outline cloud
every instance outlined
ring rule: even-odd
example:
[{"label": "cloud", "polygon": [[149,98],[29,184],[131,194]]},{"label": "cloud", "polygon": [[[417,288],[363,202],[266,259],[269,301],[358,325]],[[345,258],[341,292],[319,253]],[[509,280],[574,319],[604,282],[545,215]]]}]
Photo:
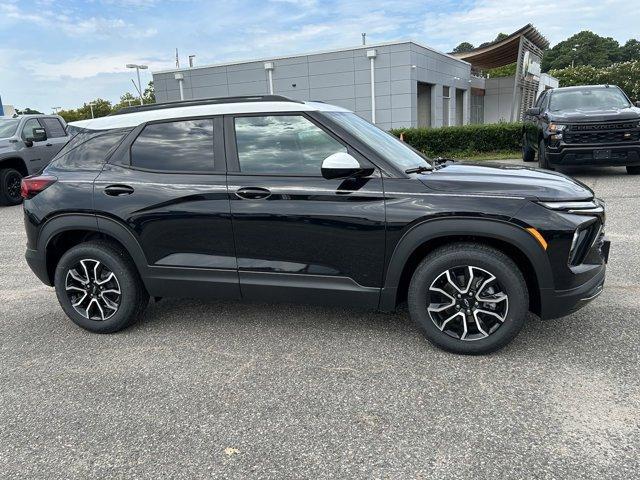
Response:
[{"label": "cloud", "polygon": [[35,60],[30,60],[23,62],[23,67],[33,75],[37,77],[56,80],[68,78],[77,79],[87,79],[104,74],[119,74],[131,71],[124,66],[129,63],[143,64],[149,66],[150,70],[160,69],[166,66],[166,62],[157,60],[155,57],[135,56],[128,54],[92,54],[73,58],[60,62],[55,63]]}]

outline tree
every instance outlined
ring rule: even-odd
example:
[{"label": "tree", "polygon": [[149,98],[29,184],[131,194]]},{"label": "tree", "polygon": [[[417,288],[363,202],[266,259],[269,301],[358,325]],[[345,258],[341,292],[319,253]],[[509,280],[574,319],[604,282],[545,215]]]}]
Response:
[{"label": "tree", "polygon": [[590,31],[582,31],[555,45],[553,48],[546,51],[542,62],[542,70],[546,72],[552,69],[561,69],[573,66],[589,65],[595,67],[606,67],[620,60],[621,51],[619,43],[611,37],[602,37]]},{"label": "tree", "polygon": [[485,42],[481,44],[480,44],[479,48],[483,47],[502,40],[505,38],[506,38],[510,35],[500,32],[493,41]]},{"label": "tree", "polygon": [[636,39],[630,39],[621,47],[620,52],[620,61],[633,61],[640,60],[640,41]]},{"label": "tree", "polygon": [[596,84],[605,84],[616,85],[623,89],[628,96],[633,100],[640,100],[640,60],[635,61],[616,63],[603,68],[599,68],[587,65],[583,65],[550,71],[550,74],[558,79],[561,86],[583,85]]},{"label": "tree", "polygon": [[[83,104],[83,106],[76,109],[62,110],[57,113],[64,118],[68,122],[90,119],[92,118],[91,111],[93,106],[93,117],[96,118],[102,117],[112,113],[112,104],[107,100],[98,98],[88,103]],[[89,103],[93,104],[92,107]]]},{"label": "tree", "polygon": [[467,42],[462,42],[457,46],[453,49],[452,53],[465,53],[473,50],[475,48],[474,47],[471,43]]},{"label": "tree", "polygon": [[21,115],[38,114],[42,114],[42,112],[41,112],[28,107],[22,110],[21,110],[17,108],[15,110],[17,114]]}]

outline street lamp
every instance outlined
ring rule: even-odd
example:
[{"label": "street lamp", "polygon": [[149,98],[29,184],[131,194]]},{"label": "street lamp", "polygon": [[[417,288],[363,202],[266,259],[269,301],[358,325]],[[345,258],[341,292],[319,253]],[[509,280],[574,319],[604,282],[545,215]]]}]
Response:
[{"label": "street lamp", "polygon": [[60,109],[61,111],[61,107],[51,107],[52,110],[54,114],[57,114]]},{"label": "street lamp", "polygon": [[89,102],[88,104],[90,107],[91,114],[91,118],[94,119],[94,112],[93,107],[95,104],[95,102]]},{"label": "street lamp", "polygon": [[132,64],[128,64],[127,63],[126,68],[136,69],[138,82],[138,91],[140,98],[140,104],[142,105],[144,104],[143,99],[141,85],[140,74],[140,70],[144,70],[149,69],[147,65]]}]

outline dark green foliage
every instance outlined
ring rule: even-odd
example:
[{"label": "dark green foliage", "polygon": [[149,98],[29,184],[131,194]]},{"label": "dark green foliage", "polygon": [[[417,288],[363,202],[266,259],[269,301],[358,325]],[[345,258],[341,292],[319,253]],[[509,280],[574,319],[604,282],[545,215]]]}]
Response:
[{"label": "dark green foliage", "polygon": [[[560,69],[572,66],[589,65],[596,67],[605,67],[620,60],[623,53],[619,43],[614,39],[610,37],[602,37],[590,31],[581,31],[556,45],[545,52],[542,63],[542,70],[546,72],[552,69]],[[633,51],[633,44],[631,43],[629,49]]]},{"label": "dark green foliage", "polygon": [[467,42],[462,42],[457,46],[453,49],[452,53],[464,53],[472,51],[474,47],[471,43]]},{"label": "dark green foliage", "polygon": [[499,123],[497,124],[460,126],[436,128],[419,128],[397,129],[391,131],[392,134],[398,137],[403,134],[404,141],[430,157],[445,156],[457,156],[484,152],[515,151],[521,149],[522,123]]}]

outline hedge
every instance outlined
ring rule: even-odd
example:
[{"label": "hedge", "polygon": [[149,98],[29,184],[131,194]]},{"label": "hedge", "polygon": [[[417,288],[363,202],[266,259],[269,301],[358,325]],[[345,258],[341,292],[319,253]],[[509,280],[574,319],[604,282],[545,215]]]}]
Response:
[{"label": "hedge", "polygon": [[499,124],[474,125],[434,128],[412,128],[391,130],[392,134],[398,137],[402,134],[405,142],[429,156],[438,156],[475,153],[506,151],[510,152],[520,150],[521,146],[522,128],[522,123],[497,123]]}]

